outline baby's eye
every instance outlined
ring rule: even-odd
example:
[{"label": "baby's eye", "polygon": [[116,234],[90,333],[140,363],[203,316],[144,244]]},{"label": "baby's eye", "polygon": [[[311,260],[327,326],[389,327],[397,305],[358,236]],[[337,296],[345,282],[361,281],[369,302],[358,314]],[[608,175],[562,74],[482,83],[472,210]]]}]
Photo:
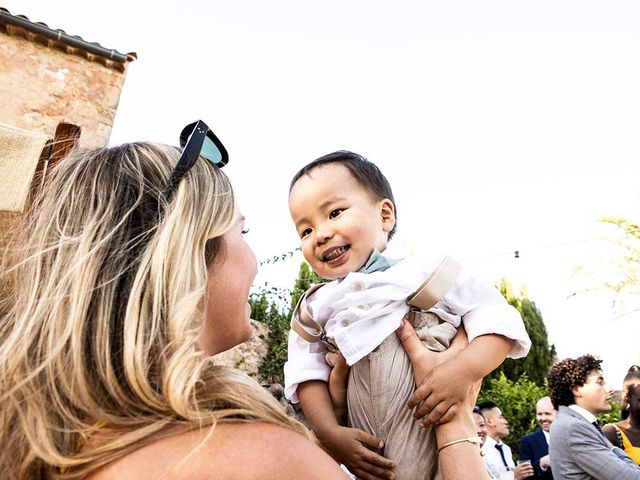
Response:
[{"label": "baby's eye", "polygon": [[240,233],[244,235],[249,233],[250,229],[249,227],[245,227]]},{"label": "baby's eye", "polygon": [[311,228],[306,228],[300,233],[300,237],[303,238],[304,238],[310,234],[311,234],[312,230]]},{"label": "baby's eye", "polygon": [[331,211],[329,215],[329,218],[333,219],[340,215],[344,210],[342,209],[336,209],[332,211]]}]

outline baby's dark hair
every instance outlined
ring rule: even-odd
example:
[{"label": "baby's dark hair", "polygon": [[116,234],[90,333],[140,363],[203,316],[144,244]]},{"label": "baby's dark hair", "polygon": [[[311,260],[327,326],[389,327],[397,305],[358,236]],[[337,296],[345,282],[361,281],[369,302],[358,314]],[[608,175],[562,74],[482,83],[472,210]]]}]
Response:
[{"label": "baby's dark hair", "polygon": [[290,192],[297,181],[302,177],[309,174],[314,169],[327,164],[333,163],[337,163],[342,165],[350,171],[356,182],[372,195],[376,200],[389,199],[393,204],[396,223],[389,234],[389,239],[395,234],[397,223],[397,208],[391,187],[388,181],[377,166],[362,156],[356,153],[344,150],[340,150],[323,156],[311,162],[298,171],[294,176],[290,184]]},{"label": "baby's dark hair", "polygon": [[574,359],[568,358],[563,360],[552,366],[549,370],[547,377],[550,395],[553,405],[556,410],[561,406],[567,406],[575,404],[575,399],[572,389],[584,385],[590,373],[594,371],[601,371],[601,366],[602,360],[597,359],[593,356],[588,354]]}]

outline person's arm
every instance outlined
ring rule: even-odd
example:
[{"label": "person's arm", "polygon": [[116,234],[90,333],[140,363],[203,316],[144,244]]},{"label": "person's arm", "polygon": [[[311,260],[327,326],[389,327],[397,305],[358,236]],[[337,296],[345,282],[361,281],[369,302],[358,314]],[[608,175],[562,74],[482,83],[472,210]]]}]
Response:
[{"label": "person's arm", "polygon": [[612,445],[618,447],[618,448],[622,448],[622,446],[619,441],[615,428],[612,424],[607,424],[602,428],[604,436],[607,438]]},{"label": "person's arm", "polygon": [[[587,474],[598,480],[640,480],[640,467],[622,451],[615,447],[611,449],[603,445],[601,436],[589,423],[585,422],[574,422],[558,437],[558,441],[568,452],[572,460]],[[555,437],[552,447],[556,445]]]},{"label": "person's arm", "polygon": [[[466,480],[470,479],[489,480],[490,475],[481,455],[479,445],[466,441],[453,444],[442,449],[439,453],[439,464],[443,480]],[[464,414],[462,408],[449,422],[436,426],[436,437],[438,446],[443,446],[450,442],[464,438],[471,438],[476,436],[476,426],[471,413]]]},{"label": "person's arm", "polygon": [[[445,446],[451,442],[463,439],[474,439],[477,435],[476,426],[471,414],[480,386],[480,382],[476,382],[470,386],[468,394],[452,414],[449,422],[436,425],[436,438],[439,449],[439,462],[443,480],[467,480],[471,479],[490,480],[490,475],[481,455],[479,445],[470,441],[463,441]],[[419,378],[423,378],[434,365],[434,352],[429,351],[419,340],[410,322],[404,321],[398,330],[397,334],[411,362],[417,382]],[[460,331],[454,340],[454,344],[463,340],[466,344],[466,335]],[[435,354],[443,355],[446,352]],[[458,344],[453,347],[458,349]]]},{"label": "person's arm", "polygon": [[477,337],[463,350],[455,357],[448,361],[434,367],[425,373],[423,377],[416,376],[417,391],[410,397],[408,404],[410,408],[417,407],[414,413],[414,418],[421,419],[422,426],[448,422],[455,414],[459,404],[463,404],[469,395],[471,386],[478,382],[502,363],[512,347],[513,341],[500,335],[491,334]]},{"label": "person's arm", "polygon": [[376,480],[380,478],[394,479],[393,469],[396,463],[375,452],[383,447],[383,441],[361,430],[340,425],[334,411],[334,406],[326,383],[321,381],[309,381],[298,385],[298,397],[305,416],[320,442],[337,461],[345,465],[359,478],[365,480]]}]

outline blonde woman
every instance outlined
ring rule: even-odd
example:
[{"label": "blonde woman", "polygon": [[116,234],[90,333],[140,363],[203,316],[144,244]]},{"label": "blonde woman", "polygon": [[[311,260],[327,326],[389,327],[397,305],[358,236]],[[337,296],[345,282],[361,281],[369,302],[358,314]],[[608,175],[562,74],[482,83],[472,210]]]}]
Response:
[{"label": "blonde woman", "polygon": [[243,238],[243,216],[238,212],[230,183],[219,167],[228,161],[224,148],[202,121],[185,132],[189,139],[183,151],[173,147],[141,143],[82,152],[60,163],[27,218],[27,228],[12,255],[18,261],[2,278],[12,288],[11,303],[0,324],[0,470],[3,479],[76,478],[191,478],[289,478],[334,479],[344,476],[336,463],[310,440],[305,427],[286,416],[279,404],[253,381],[236,370],[213,365],[209,357],[246,340],[251,332],[247,299],[256,271],[256,259]]},{"label": "blonde woman", "polygon": [[[310,439],[309,431],[286,415],[280,405],[253,380],[236,370],[213,365],[209,357],[247,340],[250,334],[248,293],[256,272],[256,259],[243,238],[244,219],[237,209],[231,185],[220,169],[229,161],[225,148],[202,121],[186,127],[181,138],[184,149],[142,142],[77,153],[59,163],[27,217],[25,227],[9,253],[0,291],[9,291],[2,303],[0,329],[0,470],[3,479],[254,479],[345,479],[340,467]],[[443,457],[453,470],[442,469],[445,480],[472,478],[455,466],[460,463],[471,466],[480,459],[476,446],[458,439],[470,431],[464,417],[439,430],[451,444]],[[414,359],[423,354],[416,345]],[[392,472],[380,477],[394,479]]]}]

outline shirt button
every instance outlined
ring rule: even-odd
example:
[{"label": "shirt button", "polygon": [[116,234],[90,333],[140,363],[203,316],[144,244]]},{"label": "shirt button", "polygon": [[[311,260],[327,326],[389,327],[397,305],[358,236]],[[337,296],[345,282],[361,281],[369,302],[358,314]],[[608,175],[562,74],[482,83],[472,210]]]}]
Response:
[{"label": "shirt button", "polygon": [[357,281],[352,284],[352,289],[355,291],[360,291],[364,289],[364,283],[360,281]]},{"label": "shirt button", "polygon": [[341,319],[341,324],[343,327],[347,327],[349,324],[349,320],[345,319],[343,319],[342,321]]},{"label": "shirt button", "polygon": [[359,305],[357,308],[361,310],[368,310],[370,307],[367,305]]}]

